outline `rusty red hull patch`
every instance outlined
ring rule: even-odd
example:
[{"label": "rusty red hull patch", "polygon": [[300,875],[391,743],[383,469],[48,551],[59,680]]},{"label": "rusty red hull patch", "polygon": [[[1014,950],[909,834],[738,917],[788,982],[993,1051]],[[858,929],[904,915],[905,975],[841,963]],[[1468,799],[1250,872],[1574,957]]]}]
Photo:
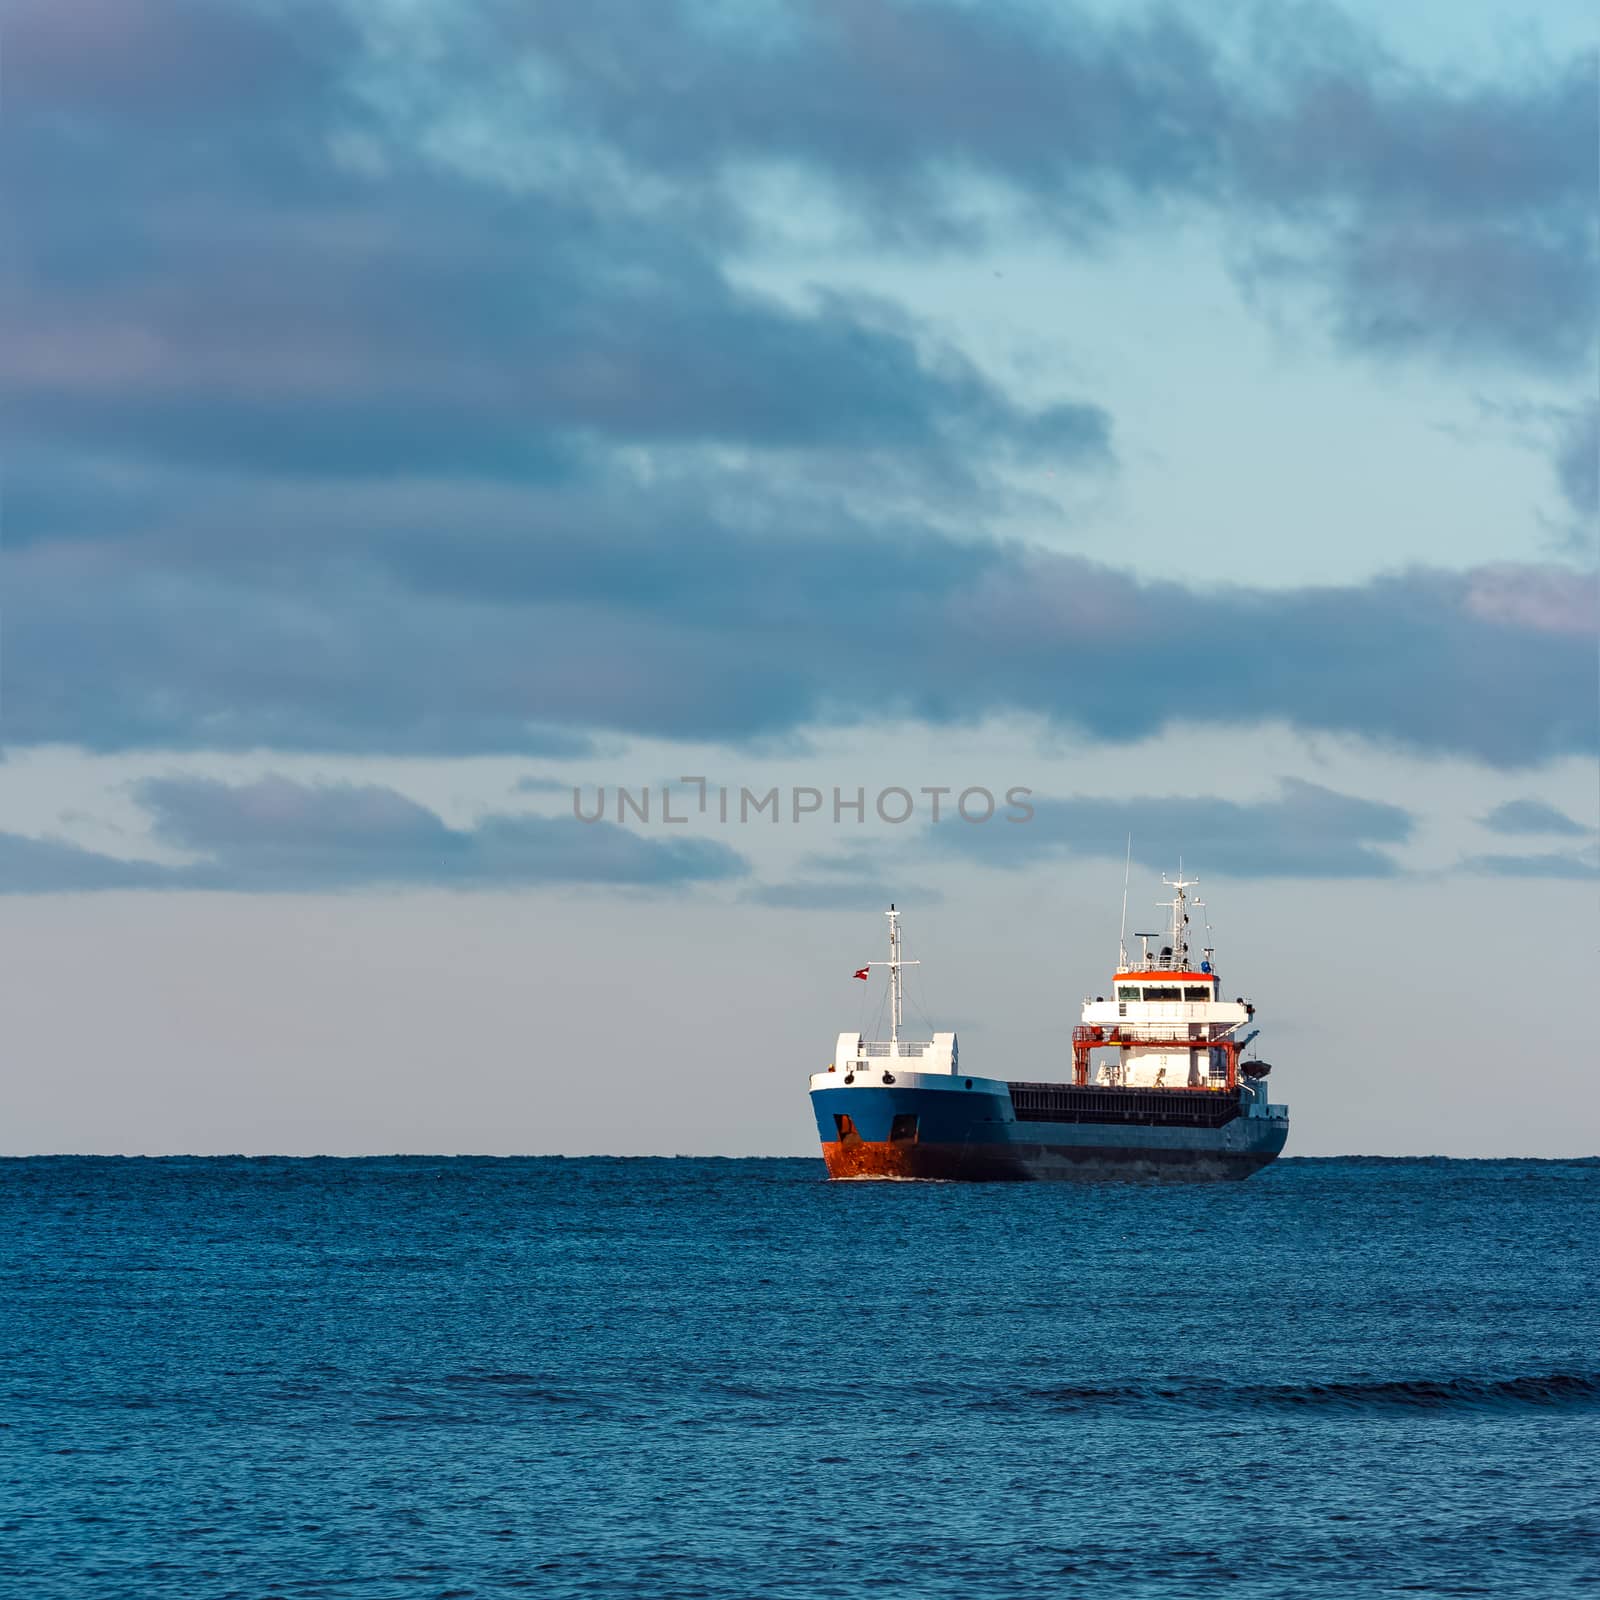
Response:
[{"label": "rusty red hull patch", "polygon": [[851,1129],[845,1139],[820,1145],[830,1178],[891,1178],[958,1181],[1097,1180],[1101,1179],[1238,1180],[1259,1170],[1274,1158],[1276,1150],[1208,1152],[1177,1148],[1050,1146],[1030,1143],[924,1143],[908,1141],[863,1141]]},{"label": "rusty red hull patch", "polygon": [[898,1178],[992,1180],[1021,1179],[1030,1175],[1010,1150],[990,1147],[924,1144],[905,1141],[864,1141],[854,1136],[838,1142],[824,1142],[821,1147],[830,1178]]}]

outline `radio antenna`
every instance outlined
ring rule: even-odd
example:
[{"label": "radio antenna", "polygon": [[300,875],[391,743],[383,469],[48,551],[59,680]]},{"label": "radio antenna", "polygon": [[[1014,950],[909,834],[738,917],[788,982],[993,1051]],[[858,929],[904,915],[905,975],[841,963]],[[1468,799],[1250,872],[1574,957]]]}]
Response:
[{"label": "radio antenna", "polygon": [[1125,867],[1124,892],[1122,902],[1121,926],[1119,932],[1119,970],[1127,969],[1126,927],[1129,880],[1131,869],[1131,830],[1127,836]]}]

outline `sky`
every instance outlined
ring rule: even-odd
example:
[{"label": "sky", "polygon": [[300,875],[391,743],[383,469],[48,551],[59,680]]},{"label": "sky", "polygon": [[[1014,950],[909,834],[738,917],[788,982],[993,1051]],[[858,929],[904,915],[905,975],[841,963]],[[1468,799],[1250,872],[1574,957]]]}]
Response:
[{"label": "sky", "polygon": [[887,903],[903,907],[917,1026],[960,1029],[964,1063],[1001,1079],[1065,1073],[1078,1005],[1110,980],[1129,850],[1131,926],[1155,927],[1163,872],[1196,875],[1225,988],[1253,998],[1296,1154],[1589,1155],[1600,1151],[1589,996],[1600,951],[1600,441],[1597,42],[1591,7],[1561,3],[1130,5],[1101,0],[395,1],[13,0],[0,23],[4,68],[5,453],[0,551],[0,918],[8,1044],[0,1152],[806,1154],[815,1141],[804,1089],[841,1030],[874,1025],[883,994],[849,975],[882,951]]}]

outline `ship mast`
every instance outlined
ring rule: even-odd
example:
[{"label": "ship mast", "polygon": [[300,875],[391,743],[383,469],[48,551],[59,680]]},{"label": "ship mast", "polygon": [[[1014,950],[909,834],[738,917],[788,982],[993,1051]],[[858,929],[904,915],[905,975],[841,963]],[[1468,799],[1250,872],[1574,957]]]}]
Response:
[{"label": "ship mast", "polygon": [[1126,937],[1126,930],[1129,881],[1131,870],[1131,830],[1127,836],[1124,885],[1121,921],[1119,933],[1119,972],[1127,969],[1128,963]]},{"label": "ship mast", "polygon": [[891,1050],[897,1052],[898,1038],[903,1019],[903,998],[901,968],[908,965],[919,965],[920,961],[906,961],[901,958],[901,943],[899,925],[899,913],[892,903],[888,912],[890,940],[890,958],[888,962],[868,962],[868,967],[888,966],[890,978]]},{"label": "ship mast", "polygon": [[902,1021],[902,985],[901,972],[899,914],[893,904],[886,914],[889,920],[890,950],[889,966],[891,1009],[891,1046],[897,1045],[899,1031]]},{"label": "ship mast", "polygon": [[1162,906],[1171,908],[1172,918],[1169,941],[1174,967],[1181,968],[1187,964],[1186,903],[1185,889],[1198,885],[1199,879],[1187,880],[1182,877],[1180,865],[1178,878],[1172,879],[1163,876],[1163,883],[1176,891],[1173,901],[1157,903]]}]

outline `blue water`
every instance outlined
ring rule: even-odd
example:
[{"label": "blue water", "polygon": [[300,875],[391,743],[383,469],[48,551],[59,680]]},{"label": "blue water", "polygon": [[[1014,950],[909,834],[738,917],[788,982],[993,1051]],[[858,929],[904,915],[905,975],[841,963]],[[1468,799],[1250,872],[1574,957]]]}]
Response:
[{"label": "blue water", "polygon": [[1291,1161],[1240,1185],[1091,1187],[825,1184],[818,1162],[791,1160],[50,1160],[0,1163],[0,1595],[36,1597],[560,1596],[681,1597],[1562,1595],[1600,1592],[1600,1162]]}]

